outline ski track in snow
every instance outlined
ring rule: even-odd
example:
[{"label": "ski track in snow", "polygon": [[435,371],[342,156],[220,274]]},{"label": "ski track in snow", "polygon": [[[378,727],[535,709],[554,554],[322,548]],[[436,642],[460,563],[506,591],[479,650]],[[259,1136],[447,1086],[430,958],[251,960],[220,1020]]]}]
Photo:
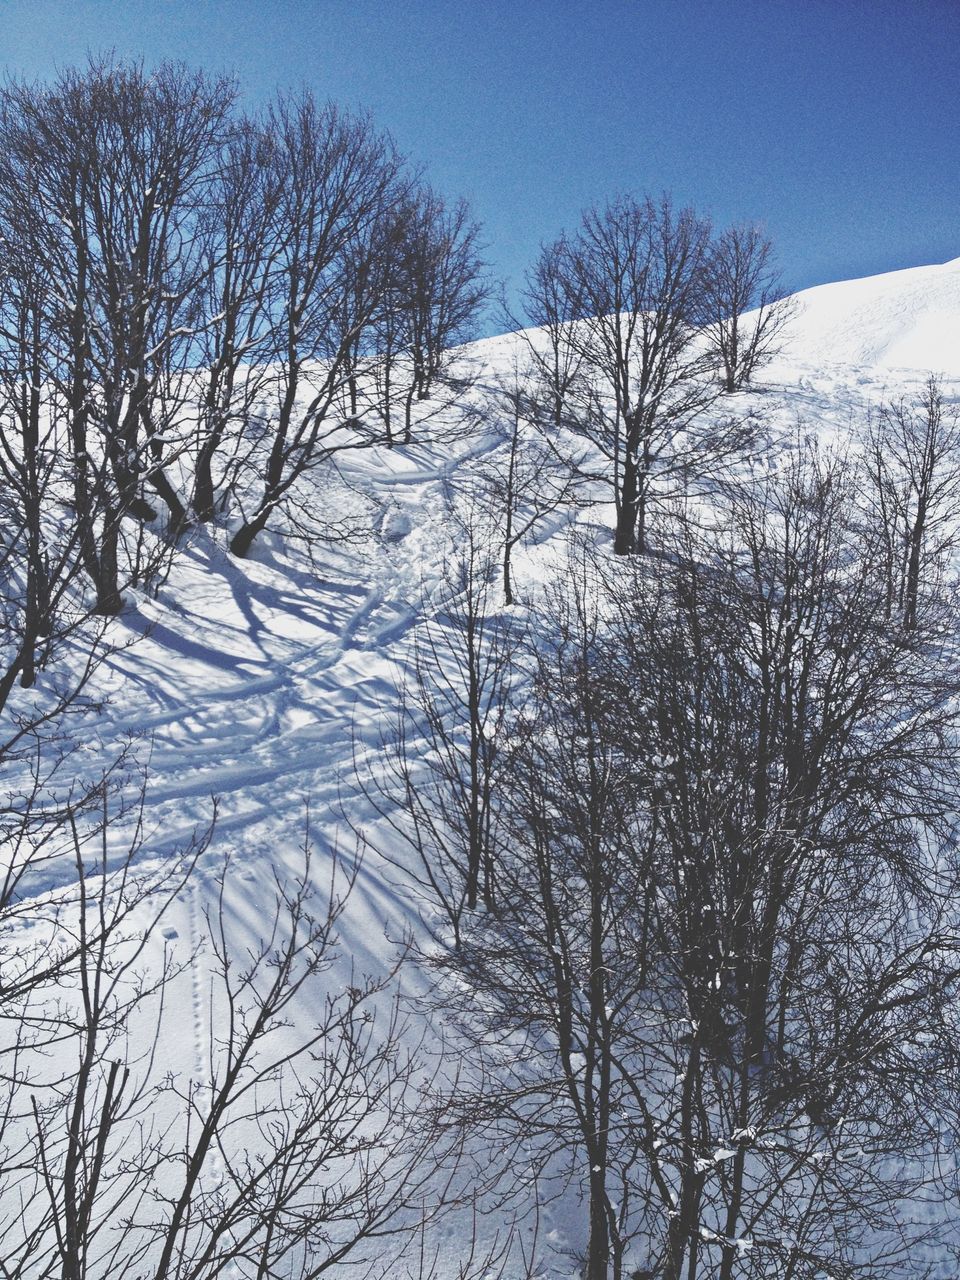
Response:
[{"label": "ski track in snow", "polygon": [[[104,663],[107,711],[89,719],[74,757],[78,776],[100,772],[126,749],[150,771],[145,803],[143,859],[170,854],[208,826],[216,798],[218,819],[204,867],[214,867],[229,853],[232,879],[239,881],[248,862],[269,858],[295,867],[309,807],[311,830],[320,848],[352,848],[355,837],[343,827],[341,801],[362,821],[365,808],[347,782],[355,765],[380,750],[381,734],[396,711],[398,674],[408,656],[410,636],[428,609],[439,612],[426,561],[444,553],[443,511],[454,491],[459,470],[494,447],[497,442],[480,438],[455,452],[421,449],[387,452],[383,467],[360,476],[363,488],[412,515],[416,536],[388,544],[373,539],[358,552],[333,549],[316,572],[267,546],[245,563],[236,562],[203,530],[186,547],[156,601],[137,597],[117,625],[119,649]],[[382,923],[398,910],[396,888],[364,868],[356,890]],[[33,886],[36,892],[64,883],[72,875],[67,867]],[[126,830],[116,830],[108,843],[118,861],[126,854]],[[553,520],[541,538],[551,537],[564,521]],[[199,914],[189,930],[195,941],[200,929]]]},{"label": "ski track in snow", "polygon": [[[399,641],[416,620],[416,609],[384,606],[381,590],[374,585],[344,617],[340,593],[319,587],[316,594],[327,602],[334,634],[321,644],[300,643],[291,655],[243,665],[250,674],[238,672],[239,665],[193,640],[172,652],[210,673],[228,668],[233,679],[195,698],[189,690],[174,706],[144,713],[128,711],[98,727],[107,756],[131,732],[148,741],[152,781],[147,798],[150,811],[181,801],[218,796],[222,807],[222,830],[253,819],[250,811],[235,812],[234,803],[254,801],[260,814],[275,809],[295,784],[316,797],[318,786],[325,794],[331,788],[330,768],[344,763],[343,748],[350,745],[354,724],[376,719],[382,700],[396,695],[384,675],[368,675],[351,659]],[[260,802],[259,794],[265,787],[271,794]],[[163,643],[162,633],[150,637]],[[167,698],[176,696],[168,686]]]}]

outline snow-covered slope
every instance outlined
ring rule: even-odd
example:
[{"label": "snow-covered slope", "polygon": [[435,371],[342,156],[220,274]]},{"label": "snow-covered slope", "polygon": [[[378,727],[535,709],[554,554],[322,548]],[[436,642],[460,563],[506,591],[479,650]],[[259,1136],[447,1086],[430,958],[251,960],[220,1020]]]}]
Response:
[{"label": "snow-covered slope", "polygon": [[794,363],[866,365],[886,368],[921,368],[944,374],[960,375],[960,257],[944,264],[917,267],[865,278],[817,286],[795,294],[797,311],[784,346],[784,356]]},{"label": "snow-covered slope", "polygon": [[[220,814],[210,849],[200,862],[189,896],[172,906],[160,945],[180,947],[185,956],[201,942],[203,914],[217,899],[227,854],[230,858],[224,905],[239,938],[254,945],[264,922],[274,872],[297,874],[308,803],[321,881],[333,848],[351,848],[355,829],[376,820],[355,779],[356,766],[379,751],[396,713],[402,671],[419,628],[442,617],[445,590],[440,567],[454,535],[445,512],[470,485],[471,469],[503,447],[495,436],[464,433],[446,443],[352,454],[345,491],[362,494],[369,531],[354,541],[316,549],[312,562],[296,543],[264,535],[247,563],[228,556],[221,533],[193,535],[156,598],[136,598],[113,629],[118,651],[95,678],[105,708],[88,718],[73,760],[78,774],[93,776],[127,747],[149,765],[144,855],[157,858],[209,821],[215,796]],[[814,288],[797,295],[797,312],[780,356],[753,392],[720,403],[716,413],[750,413],[762,422],[771,457],[779,435],[794,432],[798,418],[817,431],[839,435],[881,399],[913,392],[931,371],[960,378],[960,265],[957,261]],[[419,905],[394,866],[380,859],[374,840],[342,924],[342,963],[328,976],[332,990],[392,964],[395,940],[416,923]],[[173,994],[177,1037],[163,1049],[167,1066],[200,1078],[209,1037],[202,970],[195,965]],[[563,552],[567,521],[556,518],[517,552],[517,582],[528,600]],[[474,344],[482,381],[508,370],[522,343],[510,335]],[[548,1208],[543,1216],[545,1277],[569,1276],[562,1246],[581,1243],[555,1231]],[[602,530],[607,514],[595,509],[578,517]]]}]

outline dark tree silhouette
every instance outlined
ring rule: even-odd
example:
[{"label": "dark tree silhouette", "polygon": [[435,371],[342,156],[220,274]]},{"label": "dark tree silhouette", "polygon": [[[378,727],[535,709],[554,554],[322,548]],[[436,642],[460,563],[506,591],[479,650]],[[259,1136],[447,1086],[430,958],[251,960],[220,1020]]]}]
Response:
[{"label": "dark tree silhouette", "polygon": [[[704,538],[683,526],[662,565],[643,560],[593,587],[589,567],[569,574],[553,646],[540,652],[532,695],[501,732],[496,900],[462,922],[459,948],[427,957],[474,1061],[487,1062],[486,1089],[463,1094],[462,1115],[507,1149],[520,1141],[543,1175],[579,1177],[585,1198],[586,1274],[592,1280],[619,1280],[631,1265],[671,1280],[708,1271],[726,1279],[854,1273],[910,1276],[917,1249],[947,1229],[949,1187],[938,1180],[938,1155],[955,1122],[956,1100],[949,1082],[959,1047],[949,1012],[960,983],[954,822],[956,685],[948,640],[915,645],[886,623],[879,538],[866,538],[854,498],[857,472],[839,461],[800,458],[734,503],[729,525]],[[940,1213],[916,1225],[909,1207],[937,1196]]]},{"label": "dark tree silhouette", "polygon": [[883,541],[887,617],[899,616],[909,630],[920,626],[923,603],[934,607],[942,587],[949,553],[956,545],[956,524],[960,511],[960,412],[945,400],[941,380],[931,375],[922,391],[912,401],[902,398],[894,404],[881,406],[878,415],[868,424],[861,441],[868,478],[868,519]]},{"label": "dark tree silhouette", "polygon": [[784,295],[780,276],[774,264],[772,243],[755,224],[738,224],[722,232],[711,245],[705,264],[703,295],[703,329],[719,356],[725,392],[731,393],[747,387],[758,368],[777,353],[779,343],[795,311],[792,301]]},{"label": "dark tree silhouette", "polygon": [[689,209],[675,210],[667,195],[658,201],[623,199],[585,212],[577,232],[544,249],[527,285],[532,318],[545,326],[547,334],[546,379],[554,401],[554,418],[589,440],[597,449],[616,502],[615,552],[619,555],[645,551],[649,504],[661,490],[682,488],[693,477],[704,478],[741,448],[743,432],[734,424],[708,423],[701,413],[717,396],[713,372],[717,358],[699,334],[705,266],[709,249],[709,227]]},{"label": "dark tree silhouette", "polygon": [[124,561],[123,520],[153,520],[155,512],[143,493],[146,484],[164,501],[173,533],[181,529],[187,513],[166,468],[187,446],[180,427],[187,381],[183,378],[203,316],[200,301],[206,264],[201,248],[200,213],[209,192],[233,92],[232,84],[165,63],[149,76],[141,66],[98,61],[81,71],[65,71],[49,89],[16,84],[6,86],[0,105],[3,163],[0,167],[0,212],[7,237],[14,233],[23,253],[47,282],[48,334],[56,335],[57,359],[48,361],[45,375],[58,388],[73,465],[74,509],[84,568],[96,588],[98,612],[114,615],[122,606],[122,586],[131,569]]}]

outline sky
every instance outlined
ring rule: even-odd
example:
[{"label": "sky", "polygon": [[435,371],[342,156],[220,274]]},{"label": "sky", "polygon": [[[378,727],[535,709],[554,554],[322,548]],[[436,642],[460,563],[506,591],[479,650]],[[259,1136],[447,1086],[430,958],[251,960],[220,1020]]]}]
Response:
[{"label": "sky", "polygon": [[[542,244],[576,223],[583,209],[621,194],[671,193],[721,226],[744,220],[761,222],[773,241],[789,289],[960,257],[960,0],[0,0],[0,64],[7,74],[43,80],[104,51],[153,63],[170,58],[238,77],[244,101],[257,108],[278,89],[310,88],[318,97],[368,111],[444,195],[466,197],[482,227],[489,269],[517,308],[525,270]],[[491,311],[485,327],[503,327]]]}]

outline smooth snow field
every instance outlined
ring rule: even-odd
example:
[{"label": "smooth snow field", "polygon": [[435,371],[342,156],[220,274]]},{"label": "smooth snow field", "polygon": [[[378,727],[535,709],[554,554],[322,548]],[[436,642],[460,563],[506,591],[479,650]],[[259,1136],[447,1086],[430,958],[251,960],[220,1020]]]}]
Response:
[{"label": "smooth snow field", "polygon": [[[358,878],[339,924],[338,959],[322,977],[325,993],[338,994],[365,975],[380,976],[394,964],[401,941],[428,909],[391,858],[403,859],[355,778],[376,760],[395,723],[402,672],[424,627],[443,628],[447,592],[442,566],[457,537],[450,509],[467,500],[477,471],[504,446],[502,437],[469,429],[430,442],[352,452],[323,502],[351,523],[350,539],[305,545],[269,531],[259,538],[248,561],[229,556],[224,531],[191,531],[156,597],[127,592],[128,609],[110,627],[111,655],[95,675],[89,694],[99,703],[71,725],[70,772],[90,778],[127,752],[128,796],[136,795],[138,760],[148,769],[141,862],[160,862],[210,823],[216,803],[216,825],[186,892],[171,903],[143,961],[158,967],[164,952],[185,958],[201,945],[205,912],[215,912],[222,885],[224,915],[236,946],[257,948],[271,913],[276,880],[297,876],[306,840],[312,847],[311,873],[323,893],[335,855],[349,863],[366,837]],[[797,295],[798,310],[779,357],[758,375],[755,390],[721,400],[710,412],[753,414],[763,443],[749,465],[760,470],[775,465],[779,441],[801,430],[840,440],[879,403],[918,392],[931,371],[943,375],[948,396],[960,395],[960,258],[950,263],[813,288]],[[203,949],[167,992],[160,1043],[163,1069],[202,1081],[214,1032]],[[608,547],[609,509],[598,505],[547,519],[516,552],[517,613],[535,627],[543,586],[561,572],[572,527]],[[540,1207],[536,1228],[527,1226],[543,1280],[567,1280],[576,1274],[571,1252],[582,1245],[563,1198]],[[511,335],[477,342],[466,354],[479,364],[479,388],[509,368],[522,343]],[[473,1221],[465,1209],[439,1221],[436,1240],[453,1278]],[[441,1029],[413,1015],[409,1035],[430,1049],[439,1044]],[[120,860],[129,826],[120,822],[109,855]],[[56,893],[57,877],[27,884],[27,893]],[[314,1010],[296,1005],[290,1036]],[[415,1263],[396,1263],[395,1277],[417,1276]],[[400,985],[415,994],[421,981],[413,970]],[[479,1228],[491,1238],[497,1225],[493,1216]],[[329,1273],[337,1277],[354,1274],[346,1263]]]},{"label": "smooth snow field", "polygon": [[921,368],[947,375],[960,375],[960,257],[944,264],[907,269],[876,276],[815,287],[794,295],[800,307],[784,352],[792,359],[805,364],[844,364],[881,369]]}]

